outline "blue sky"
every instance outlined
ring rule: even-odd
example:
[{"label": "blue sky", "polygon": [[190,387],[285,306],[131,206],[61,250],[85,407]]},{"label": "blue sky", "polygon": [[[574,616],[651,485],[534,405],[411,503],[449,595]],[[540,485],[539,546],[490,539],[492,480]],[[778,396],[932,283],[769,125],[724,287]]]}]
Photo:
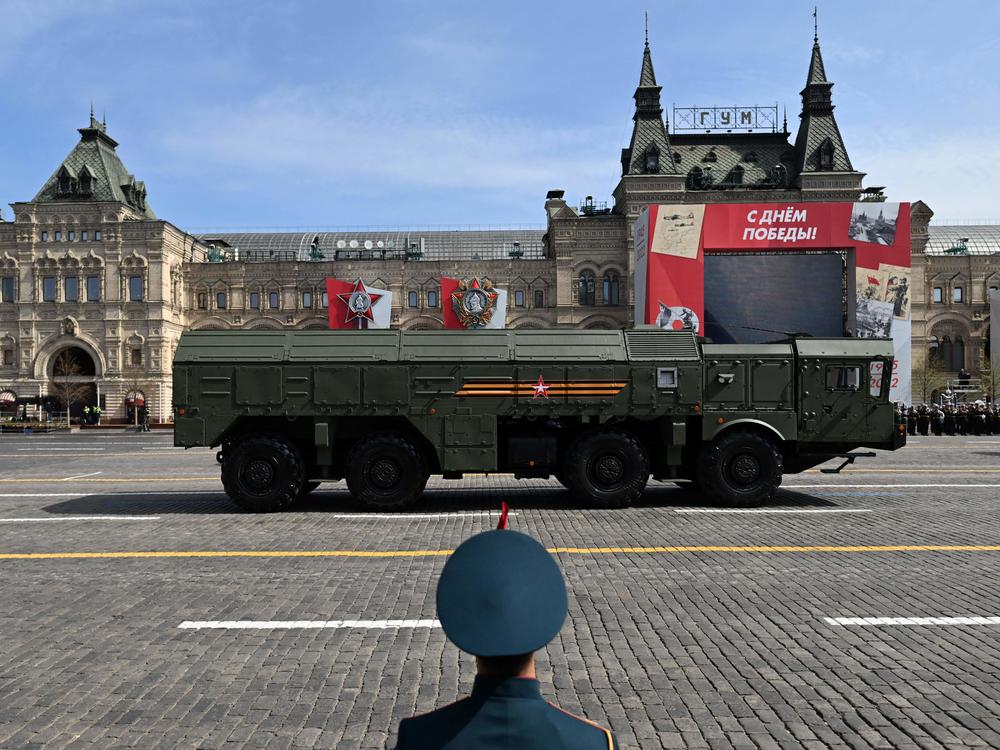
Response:
[{"label": "blue sky", "polygon": [[[0,202],[29,200],[75,143],[93,99],[126,164],[148,187],[150,204],[159,216],[185,228],[395,225],[541,225],[545,191],[562,187],[574,204],[589,194],[608,201],[619,176],[619,150],[627,145],[643,40],[643,10],[649,10],[653,58],[665,105],[786,104],[794,132],[812,41],[812,2],[766,0],[563,2],[234,2],[121,2],[117,0],[0,0],[0,120],[3,124]],[[925,200],[942,220],[999,219],[995,166],[1000,160],[1000,48],[994,38],[1000,23],[1000,4],[992,0],[827,0],[819,6],[820,38],[841,129],[855,167],[869,174],[865,184],[886,185],[890,200]]]}]

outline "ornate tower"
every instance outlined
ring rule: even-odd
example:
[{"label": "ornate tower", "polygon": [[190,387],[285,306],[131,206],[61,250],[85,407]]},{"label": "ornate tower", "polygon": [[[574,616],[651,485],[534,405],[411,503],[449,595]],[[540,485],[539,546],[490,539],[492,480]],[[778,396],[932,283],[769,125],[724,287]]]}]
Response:
[{"label": "ornate tower", "polygon": [[864,173],[854,170],[833,113],[831,90],[834,84],[827,79],[817,34],[814,34],[814,41],[806,84],[801,92],[802,102],[801,120],[795,143],[795,170],[804,199],[857,199]]}]

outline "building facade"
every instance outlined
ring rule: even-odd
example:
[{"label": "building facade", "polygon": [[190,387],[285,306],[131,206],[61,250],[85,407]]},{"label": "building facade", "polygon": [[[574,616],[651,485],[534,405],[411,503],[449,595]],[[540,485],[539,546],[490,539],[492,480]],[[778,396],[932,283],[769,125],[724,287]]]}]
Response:
[{"label": "building facade", "polygon": [[[623,327],[633,322],[632,224],[644,206],[656,203],[771,202],[882,200],[880,188],[865,190],[840,134],[818,39],[813,41],[795,139],[785,124],[763,132],[670,132],[665,121],[648,40],[643,51],[630,142],[620,153],[621,175],[610,206],[587,199],[581,206],[569,206],[561,190],[550,190],[544,203],[545,225],[536,229],[498,230],[284,233],[236,233],[194,236],[155,215],[147,203],[146,187],[126,170],[105,125],[92,117],[79,142],[31,201],[13,204],[14,220],[0,225],[0,389],[27,396],[56,392],[58,383],[77,382],[85,395],[77,403],[101,404],[105,418],[125,418],[129,405],[143,399],[156,419],[167,420],[170,413],[170,362],[183,329],[295,329],[327,327],[325,278],[356,280],[393,291],[392,325],[406,329],[442,327],[440,277],[486,278],[507,291],[509,327]],[[931,211],[918,201],[911,212],[914,262],[923,257]],[[914,300],[914,347],[925,347],[946,318],[917,322],[921,313],[937,309]],[[921,285],[935,285],[943,273],[921,264]],[[972,325],[962,329],[963,341],[972,341]]]}]

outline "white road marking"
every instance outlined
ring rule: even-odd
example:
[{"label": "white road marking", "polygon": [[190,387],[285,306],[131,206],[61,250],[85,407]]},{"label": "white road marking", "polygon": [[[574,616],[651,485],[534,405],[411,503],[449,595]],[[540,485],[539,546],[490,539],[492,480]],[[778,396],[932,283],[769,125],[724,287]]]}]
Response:
[{"label": "white road marking", "polygon": [[706,514],[729,513],[751,513],[772,514],[793,513],[798,514],[821,513],[866,513],[873,511],[870,509],[841,509],[837,508],[829,509],[778,509],[764,508],[742,509],[713,509],[691,508],[675,508],[673,512],[680,513],[702,513]]},{"label": "white road marking", "polygon": [[825,617],[825,623],[833,625],[890,626],[899,625],[903,626],[912,625],[920,626],[927,625],[1000,625],[1000,616],[934,616],[930,617]]},{"label": "white road marking", "polygon": [[91,473],[76,475],[64,478],[60,481],[68,481],[77,479],[81,479],[99,475],[103,472],[99,471]]},{"label": "white road marking", "polygon": [[21,448],[17,448],[17,451],[24,452],[77,452],[81,451],[100,452],[104,452],[106,448],[100,447],[76,447],[72,448],[52,447],[39,447]]},{"label": "white road marking", "polygon": [[46,522],[59,521],[157,521],[161,518],[157,516],[137,516],[112,515],[108,516],[75,516],[53,517],[15,518],[0,518],[0,523]]},{"label": "white road marking", "polygon": [[307,620],[293,621],[185,621],[178,625],[179,629],[287,629],[379,629],[422,628],[441,628],[441,622],[435,619],[405,619],[387,620],[327,620],[311,621]]}]

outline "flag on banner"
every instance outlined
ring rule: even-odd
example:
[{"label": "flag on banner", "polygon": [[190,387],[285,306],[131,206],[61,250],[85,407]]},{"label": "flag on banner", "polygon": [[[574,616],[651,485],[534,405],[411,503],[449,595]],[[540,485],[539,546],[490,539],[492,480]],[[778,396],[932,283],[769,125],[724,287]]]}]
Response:
[{"label": "flag on banner", "polygon": [[440,278],[443,320],[445,329],[505,329],[507,307],[507,291],[495,288],[489,280],[474,278],[468,281],[445,277]]},{"label": "flag on banner", "polygon": [[390,328],[392,295],[389,290],[367,287],[361,279],[351,282],[327,278],[326,283],[329,320],[330,329],[345,329]]}]

